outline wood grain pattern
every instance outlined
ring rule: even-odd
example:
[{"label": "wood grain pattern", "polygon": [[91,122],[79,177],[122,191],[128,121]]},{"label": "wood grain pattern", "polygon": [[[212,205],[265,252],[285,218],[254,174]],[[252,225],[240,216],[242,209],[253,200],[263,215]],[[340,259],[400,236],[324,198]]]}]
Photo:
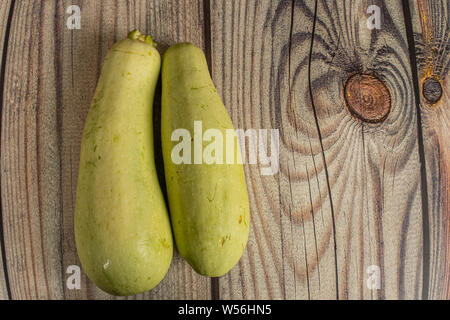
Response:
[{"label": "wood grain pattern", "polygon": [[[229,110],[236,127],[246,129],[251,128],[280,129],[280,173],[274,176],[261,176],[260,167],[247,165],[246,170],[252,213],[251,233],[246,252],[239,265],[228,275],[220,279],[220,296],[224,298],[261,298],[281,299],[336,298],[335,263],[332,242],[330,238],[330,208],[327,192],[323,190],[324,172],[314,173],[323,166],[314,123],[306,120],[294,132],[289,122],[294,121],[295,98],[292,93],[307,89],[307,83],[299,84],[294,91],[291,76],[297,67],[303,67],[307,65],[312,24],[297,6],[293,7],[290,1],[255,2],[237,1],[229,2],[213,1],[211,7],[212,13],[211,24],[212,36],[213,77]],[[313,216],[312,210],[317,204],[311,201],[311,194],[319,195],[321,206],[318,216]],[[291,45],[299,48],[295,60],[290,58]],[[292,23],[292,9],[301,23]],[[298,151],[294,145],[300,138],[303,144]],[[297,134],[303,131],[301,139]]]},{"label": "wood grain pattern", "polygon": [[[411,12],[415,43],[415,51],[417,59],[417,71],[418,85],[420,92],[420,104],[422,115],[422,123],[427,172],[430,237],[430,259],[429,263],[430,275],[430,284],[429,299],[450,299],[450,197],[450,81],[449,71],[450,67],[450,21],[450,1],[422,1],[409,1]],[[423,83],[429,77],[438,79],[442,88],[442,97],[437,103],[433,104],[428,103],[423,94]]]},{"label": "wood grain pattern", "polygon": [[[246,166],[252,209],[252,228],[250,241],[243,259],[229,275],[220,279],[221,298],[339,298],[343,299],[420,298],[422,285],[422,218],[420,170],[414,101],[406,37],[400,1],[376,3],[382,8],[383,28],[372,31],[366,27],[368,1],[316,1],[288,1],[262,2],[240,1],[227,2],[213,1],[211,7],[213,75],[236,126],[246,128],[280,128],[280,173],[273,177],[261,177],[257,167]],[[387,119],[379,124],[367,124],[352,116],[346,108],[342,92],[346,79],[355,73],[375,74],[389,87],[392,97],[392,110]],[[366,269],[372,265],[380,266],[382,290],[368,290]]]},{"label": "wood grain pattern", "polygon": [[[3,57],[4,48],[5,40],[8,31],[7,28],[8,18],[10,10],[11,5],[11,1],[2,1],[0,4],[0,57]],[[7,281],[5,271],[3,266],[7,262],[3,260],[6,258],[3,255],[3,249],[0,255],[0,300],[4,300],[9,298],[8,296]],[[1,231],[0,233],[0,243],[3,248],[3,235]],[[3,69],[2,71],[3,64],[3,60],[0,66],[0,74],[3,75]],[[0,226],[0,230],[4,228]],[[1,87],[4,84],[0,84]],[[3,222],[0,220],[0,224]]]},{"label": "wood grain pattern", "polygon": [[[450,118],[449,77],[450,57],[449,22],[450,2],[443,0],[272,0],[126,0],[108,0],[14,1],[0,1],[0,53],[4,51],[0,151],[2,224],[5,256],[0,255],[0,299],[115,299],[97,288],[83,273],[80,290],[71,290],[66,286],[68,265],[79,265],[73,233],[73,219],[81,133],[105,55],[113,43],[135,28],[152,35],[161,54],[175,42],[190,41],[204,49],[210,64],[213,80],[237,129],[278,129],[280,168],[276,175],[261,175],[261,165],[245,164],[251,209],[250,238],[242,259],[228,274],[218,279],[201,278],[176,252],[169,272],[159,286],[153,290],[127,299],[287,299],[450,299]],[[365,74],[382,82],[390,94],[390,113],[378,123],[366,122],[349,111],[344,96],[346,80],[356,74]],[[429,104],[423,96],[422,85],[427,76],[436,79],[442,87],[442,97],[437,103]],[[81,30],[69,30],[66,25],[70,4],[81,7]],[[381,28],[370,30],[366,26],[369,4],[381,7]],[[370,266],[379,266],[381,283],[380,290],[367,288]],[[160,85],[155,98],[154,125],[159,136]],[[160,141],[156,138],[157,162],[161,169]],[[406,16],[404,4],[409,4],[411,17]],[[13,16],[9,27],[8,18],[11,7]],[[164,175],[158,172],[164,189]]]},{"label": "wood grain pattern", "polygon": [[[277,46],[279,41],[283,41],[284,35],[279,40],[272,34],[263,32],[266,16],[273,16],[279,1],[268,2],[222,1],[211,1],[211,34],[212,78],[228,110],[235,127],[240,129],[257,128],[270,128],[270,107],[269,100],[273,94],[272,90],[268,90],[271,78],[270,69],[278,64],[270,53],[271,46]],[[282,247],[278,183],[271,177],[262,182],[258,166],[245,166],[251,211],[250,237],[245,252],[239,263],[225,276],[219,279],[219,296],[224,299],[274,298],[283,296],[283,282],[281,266],[282,260]],[[285,20],[279,24],[289,25]]]},{"label": "wood grain pattern", "polygon": [[[311,55],[310,83],[313,108],[321,134],[335,222],[339,284],[339,297],[346,299],[420,299],[422,292],[422,214],[420,168],[416,113],[406,37],[401,1],[318,1],[316,12],[316,27]],[[350,115],[343,99],[342,86],[353,73],[373,74],[388,87],[391,97],[391,111],[384,122],[372,125]],[[366,284],[367,270],[370,265],[379,266],[381,273],[381,290],[368,290]],[[367,29],[367,9],[372,3],[381,8],[381,29]],[[371,96],[361,98],[376,99]]]},{"label": "wood grain pattern", "polygon": [[[13,299],[107,299],[111,298],[93,285],[83,273],[81,290],[70,290],[65,286],[66,270],[69,265],[80,265],[76,253],[73,231],[73,216],[81,132],[105,54],[114,42],[125,36],[130,29],[137,28],[149,33],[163,48],[178,41],[191,41],[203,47],[203,9],[201,1],[41,1],[18,1],[14,10],[6,68],[2,137],[2,200],[7,263]],[[161,285],[150,292],[129,298],[210,298],[210,279],[198,276],[176,253],[171,268]],[[79,5],[82,13],[81,30],[69,30],[65,25],[67,17],[66,8],[70,5]],[[155,117],[159,117],[159,111],[155,110]]]}]

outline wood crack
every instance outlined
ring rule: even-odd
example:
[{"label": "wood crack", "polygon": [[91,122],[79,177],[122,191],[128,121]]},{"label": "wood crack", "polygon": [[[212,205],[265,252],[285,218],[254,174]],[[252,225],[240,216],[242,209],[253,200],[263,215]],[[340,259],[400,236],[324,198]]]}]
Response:
[{"label": "wood crack", "polygon": [[[212,58],[211,35],[211,31],[210,14],[211,7],[210,0],[203,0],[203,8],[204,30],[204,43],[205,55],[210,73],[212,78],[213,71],[212,68]],[[211,300],[220,300],[220,286],[218,277],[213,277],[210,284],[211,288]]]},{"label": "wood crack", "polygon": [[428,195],[426,173],[425,153],[424,148],[422,122],[420,103],[420,94],[416,56],[411,14],[408,0],[402,0],[404,21],[409,52],[411,69],[417,117],[417,130],[418,148],[420,163],[421,189],[422,220],[423,232],[423,260],[422,293],[422,299],[426,300],[429,296],[429,281],[430,277],[429,273],[430,251],[430,232],[428,206]]},{"label": "wood crack", "polygon": [[308,71],[308,81],[309,93],[311,101],[315,123],[317,130],[320,144],[326,179],[328,192],[330,200],[331,214],[333,235],[334,247],[335,270],[336,280],[336,299],[339,300],[339,288],[338,265],[337,255],[336,232],[336,228],[334,210],[331,190],[328,172],[327,166],[321,133],[317,115],[316,108],[312,91],[311,74],[311,67],[313,51],[317,14],[317,9],[318,1],[316,0],[314,7],[314,12],[313,25],[312,29],[310,50],[309,54]]}]

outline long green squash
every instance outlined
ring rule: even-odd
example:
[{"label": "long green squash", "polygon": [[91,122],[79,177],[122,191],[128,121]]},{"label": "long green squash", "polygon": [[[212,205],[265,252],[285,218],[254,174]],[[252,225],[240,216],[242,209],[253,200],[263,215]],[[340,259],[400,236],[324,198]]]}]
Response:
[{"label": "long green squash", "polygon": [[134,30],[127,38],[116,43],[109,51],[106,57],[94,96],[86,121],[82,139],[75,213],[75,235],[78,254],[83,268],[90,279],[102,290],[115,295],[131,295],[148,290],[156,286],[164,277],[171,262],[173,251],[173,243],[169,218],[155,169],[153,138],[152,108],[155,89],[160,71],[160,56],[151,39]]},{"label": "long green squash", "polygon": [[[239,260],[245,248],[248,239],[250,210],[243,166],[239,163],[242,158],[238,147],[233,162],[225,162],[225,153],[222,160],[212,162],[202,158],[202,150],[197,150],[195,138],[203,140],[204,136],[196,136],[195,129],[196,123],[201,125],[204,133],[211,129],[225,139],[228,130],[234,131],[234,127],[210,77],[205,57],[202,50],[189,43],[182,43],[170,47],[163,56],[162,79],[162,121],[161,126],[163,155],[170,212],[175,241],[179,252],[199,274],[210,276],[220,276],[228,272]],[[180,162],[172,157],[176,155],[180,142],[191,146],[181,153],[191,154],[189,161]],[[182,138],[176,133],[177,129],[189,131],[189,137]],[[202,141],[200,149],[208,150],[209,142]],[[184,139],[194,140],[191,144]],[[223,142],[223,149],[227,151]]]}]

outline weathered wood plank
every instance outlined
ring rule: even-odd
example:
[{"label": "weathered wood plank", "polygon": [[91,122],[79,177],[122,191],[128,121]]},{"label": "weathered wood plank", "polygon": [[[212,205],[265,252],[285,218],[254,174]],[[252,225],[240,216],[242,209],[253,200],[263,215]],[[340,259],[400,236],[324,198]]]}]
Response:
[{"label": "weathered wood plank", "polygon": [[[249,242],[245,253],[238,266],[220,280],[220,298],[264,298],[281,299],[336,298],[336,285],[333,240],[330,236],[330,204],[326,190],[325,178],[317,131],[312,118],[297,119],[296,111],[305,108],[303,97],[297,101],[299,92],[308,93],[307,81],[297,81],[294,76],[298,70],[307,66],[312,20],[308,13],[301,8],[304,4],[287,1],[235,1],[229,2],[211,1],[212,65],[213,78],[237,128],[248,129],[280,129],[280,172],[273,176],[261,176],[260,166],[245,165],[251,206],[251,229]],[[311,194],[318,195],[319,203],[311,201]],[[314,215],[315,209],[320,203],[318,214]]]},{"label": "weathered wood plank", "polygon": [[[335,222],[339,289],[339,298],[346,299],[421,299],[422,289],[422,212],[420,166],[417,127],[417,119],[401,0],[392,1],[317,1],[316,26],[310,64],[310,81],[313,109],[321,135]],[[387,118],[377,123],[361,120],[350,113],[345,100],[356,94],[361,110],[359,116],[368,120],[370,111],[381,117],[388,97],[391,108]],[[348,92],[343,90],[346,80],[354,74],[369,74],[379,79],[367,84],[360,82]],[[367,270],[373,264],[380,270],[381,290],[371,290],[366,286]],[[367,24],[369,5],[377,5],[381,10],[381,29],[368,29]],[[390,97],[381,90],[386,86]]]},{"label": "weathered wood plank", "polygon": [[[0,57],[3,57],[3,53],[7,31],[7,27],[8,19],[11,7],[11,1],[2,1],[0,4]],[[4,262],[3,251],[0,255],[0,300],[8,299],[7,284],[5,272],[4,268],[5,260]],[[3,60],[0,65],[0,75],[4,74],[2,68],[3,66]],[[3,238],[0,232],[0,243],[3,247]],[[3,90],[3,87],[0,87],[0,90]],[[0,226],[0,229],[2,229],[2,226]],[[2,222],[0,220],[0,225]],[[0,86],[4,84],[2,83]]]},{"label": "weathered wood plank", "polygon": [[[85,119],[105,54],[115,41],[126,36],[129,29],[138,28],[152,36],[162,49],[178,41],[191,41],[203,47],[203,9],[201,1],[45,1],[17,2],[12,23],[6,68],[4,105],[2,127],[2,194],[7,260],[13,299],[33,298],[72,299],[107,299],[112,298],[98,289],[82,274],[81,290],[69,290],[65,284],[67,277],[66,272],[68,265],[80,265],[76,252],[73,231],[73,216],[81,134]],[[167,276],[159,286],[150,292],[129,298],[210,298],[210,280],[199,276],[176,254]],[[81,9],[81,30],[69,30],[66,26],[66,19],[71,15],[65,12],[69,5],[78,5]],[[159,111],[155,110],[155,117],[159,117]]]},{"label": "weathered wood plank", "polygon": [[[51,193],[58,193],[59,163],[55,148],[55,139],[52,139],[50,131],[55,128],[55,104],[48,103],[54,94],[54,76],[52,60],[44,59],[44,53],[48,59],[48,51],[43,52],[45,46],[51,45],[47,39],[40,39],[39,34],[44,23],[49,21],[42,21],[43,17],[39,2],[15,2],[14,15],[12,19],[5,72],[1,143],[3,223],[5,236],[6,256],[12,299],[56,298],[61,296],[62,288],[59,248],[59,203]],[[38,138],[36,130],[41,130]],[[39,74],[43,69],[47,72]],[[55,180],[49,178],[56,175]],[[42,169],[42,174],[37,173]]]},{"label": "weathered wood plank", "polygon": [[[254,1],[211,2],[212,63],[213,78],[238,128],[280,128],[280,173],[276,176],[262,177],[257,167],[247,166],[246,171],[252,209],[251,235],[246,252],[239,265],[228,275],[220,279],[220,295],[224,298],[336,298],[344,299],[420,298],[422,285],[422,216],[420,174],[416,115],[401,2],[375,2],[382,10],[382,29],[370,31],[366,26],[368,1],[316,1],[305,1],[258,2]],[[353,116],[346,107],[343,91],[345,81],[357,72],[374,74],[387,86],[391,96],[391,111],[385,121],[374,124],[365,122]],[[380,268],[381,290],[370,290],[366,285],[369,276],[366,271],[372,264]],[[314,41],[311,49],[313,27]]]},{"label": "weathered wood plank", "polygon": [[[263,57],[262,49],[264,36],[270,39],[264,43],[270,47],[270,41],[277,41],[273,35],[262,33],[266,15],[273,16],[278,1],[273,1],[272,5],[267,1],[256,2],[252,1],[210,1],[211,31],[211,60],[212,78],[236,128],[244,129],[258,127],[262,127],[259,107],[262,114],[269,114],[270,108],[268,101],[272,92],[263,91],[261,87],[262,82],[261,77],[266,74],[265,80],[270,82],[270,67],[272,63],[271,57]],[[281,270],[282,256],[281,252],[280,221],[276,215],[279,211],[278,203],[278,183],[270,181],[265,187],[273,192],[268,198],[262,186],[258,168],[245,165],[251,211],[251,220],[249,240],[240,262],[226,275],[219,279],[219,295],[221,299],[276,298],[283,296]],[[263,58],[267,65],[260,64]]]},{"label": "weathered wood plank", "polygon": [[[420,91],[420,103],[422,115],[422,122],[426,169],[427,175],[430,236],[430,260],[428,264],[430,272],[429,299],[450,299],[450,220],[448,215],[450,211],[450,83],[449,71],[450,67],[450,1],[427,1],[421,0],[419,1],[409,1],[415,41],[415,50],[417,61],[417,67],[418,87]],[[431,86],[431,90],[427,91],[427,86]]]}]

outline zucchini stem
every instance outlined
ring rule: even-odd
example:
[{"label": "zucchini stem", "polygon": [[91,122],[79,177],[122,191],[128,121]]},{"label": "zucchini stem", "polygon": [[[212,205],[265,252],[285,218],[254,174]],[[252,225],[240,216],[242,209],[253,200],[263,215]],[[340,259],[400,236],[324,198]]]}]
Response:
[{"label": "zucchini stem", "polygon": [[158,44],[153,41],[151,36],[149,35],[142,34],[138,29],[134,29],[128,33],[128,37],[129,39],[143,41],[141,42],[147,43],[155,47],[158,46],[156,45]]}]

